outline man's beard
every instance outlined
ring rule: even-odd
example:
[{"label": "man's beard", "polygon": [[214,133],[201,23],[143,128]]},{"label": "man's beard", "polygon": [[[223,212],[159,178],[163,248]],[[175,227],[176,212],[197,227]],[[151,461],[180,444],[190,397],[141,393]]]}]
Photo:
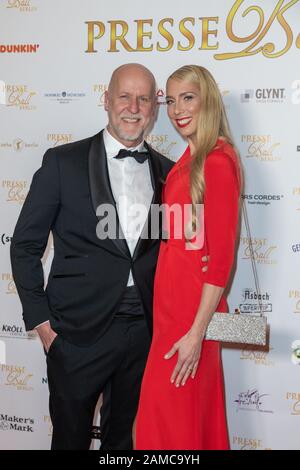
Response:
[{"label": "man's beard", "polygon": [[114,128],[116,135],[117,135],[123,140],[130,142],[134,142],[138,140],[143,140],[144,132],[144,130],[140,130],[133,134],[132,133],[128,134],[123,131],[119,128]]},{"label": "man's beard", "polygon": [[120,139],[130,142],[134,142],[140,140],[142,141],[144,136],[145,130],[144,128],[140,129],[139,129],[134,133],[128,133],[124,131],[121,127],[122,126],[114,125],[110,124],[111,128],[113,129],[115,133]]}]

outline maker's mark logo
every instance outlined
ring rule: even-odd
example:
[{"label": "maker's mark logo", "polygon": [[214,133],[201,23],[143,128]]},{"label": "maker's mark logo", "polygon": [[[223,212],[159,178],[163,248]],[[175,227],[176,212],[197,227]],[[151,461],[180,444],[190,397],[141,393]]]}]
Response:
[{"label": "maker's mark logo", "polygon": [[10,415],[2,413],[0,415],[0,431],[13,431],[26,432],[33,433],[34,431],[34,419],[32,418],[26,418],[14,415]]}]

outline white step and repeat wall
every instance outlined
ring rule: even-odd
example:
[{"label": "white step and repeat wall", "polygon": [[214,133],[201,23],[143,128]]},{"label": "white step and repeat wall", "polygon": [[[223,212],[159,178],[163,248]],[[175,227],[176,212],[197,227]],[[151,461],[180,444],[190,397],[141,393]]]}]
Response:
[{"label": "white step and repeat wall", "polygon": [[[12,277],[9,255],[10,241],[17,218],[29,188],[32,176],[39,166],[45,149],[93,135],[106,124],[106,114],[103,107],[103,96],[113,69],[126,62],[139,62],[150,68],[156,76],[158,85],[159,117],[147,140],[159,151],[176,161],[185,146],[168,122],[165,103],[165,82],[171,71],[184,64],[193,63],[204,65],[214,74],[222,93],[237,147],[240,152],[245,172],[245,198],[252,231],[252,241],[261,284],[262,302],[271,327],[270,352],[225,349],[223,353],[231,449],[300,449],[299,433],[300,419],[300,157],[300,2],[280,0],[172,1],[102,0],[0,0],[0,7],[0,179],[1,239],[0,294],[0,449],[48,449],[51,437],[51,425],[48,408],[48,390],[44,356],[40,342],[34,335],[25,332],[21,314],[21,307]],[[243,313],[256,311],[256,297],[251,269],[248,237],[242,227],[236,271],[229,298],[231,308],[239,307]],[[45,258],[45,274],[49,269],[52,253],[51,240]]]}]

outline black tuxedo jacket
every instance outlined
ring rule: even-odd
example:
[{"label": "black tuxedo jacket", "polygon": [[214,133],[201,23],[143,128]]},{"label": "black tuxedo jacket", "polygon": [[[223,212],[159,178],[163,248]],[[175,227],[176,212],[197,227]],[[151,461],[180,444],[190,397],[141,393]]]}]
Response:
[{"label": "black tuxedo jacket", "polygon": [[[139,239],[132,257],[124,238],[99,240],[96,234],[96,226],[99,220],[96,214],[97,207],[101,204],[108,203],[115,205],[110,185],[105,148],[103,142],[102,131],[93,137],[48,150],[45,154],[41,168],[34,175],[30,189],[14,231],[11,248],[11,255],[13,275],[23,308],[23,317],[27,331],[49,319],[53,329],[67,340],[76,344],[86,345],[96,341],[108,328],[117,310],[127,283],[131,268],[150,330],[152,325],[153,284],[160,239]],[[162,184],[174,163],[158,153],[145,143],[149,153],[149,165],[154,192],[152,204],[161,204]],[[52,231],[54,246],[54,256],[46,289],[44,289],[44,278],[41,260],[46,247],[50,231]],[[150,211],[146,224],[150,223]]]}]

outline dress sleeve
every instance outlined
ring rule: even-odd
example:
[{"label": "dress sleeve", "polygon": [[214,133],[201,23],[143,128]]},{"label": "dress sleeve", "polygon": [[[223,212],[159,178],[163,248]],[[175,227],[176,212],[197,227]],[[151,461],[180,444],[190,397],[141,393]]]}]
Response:
[{"label": "dress sleeve", "polygon": [[204,168],[205,182],[204,209],[205,231],[207,247],[207,252],[210,256],[208,264],[208,268],[204,278],[205,282],[222,287],[226,287],[234,259],[235,245],[237,231],[239,207],[239,185],[237,165],[231,156],[221,151],[217,151],[208,155]]}]

